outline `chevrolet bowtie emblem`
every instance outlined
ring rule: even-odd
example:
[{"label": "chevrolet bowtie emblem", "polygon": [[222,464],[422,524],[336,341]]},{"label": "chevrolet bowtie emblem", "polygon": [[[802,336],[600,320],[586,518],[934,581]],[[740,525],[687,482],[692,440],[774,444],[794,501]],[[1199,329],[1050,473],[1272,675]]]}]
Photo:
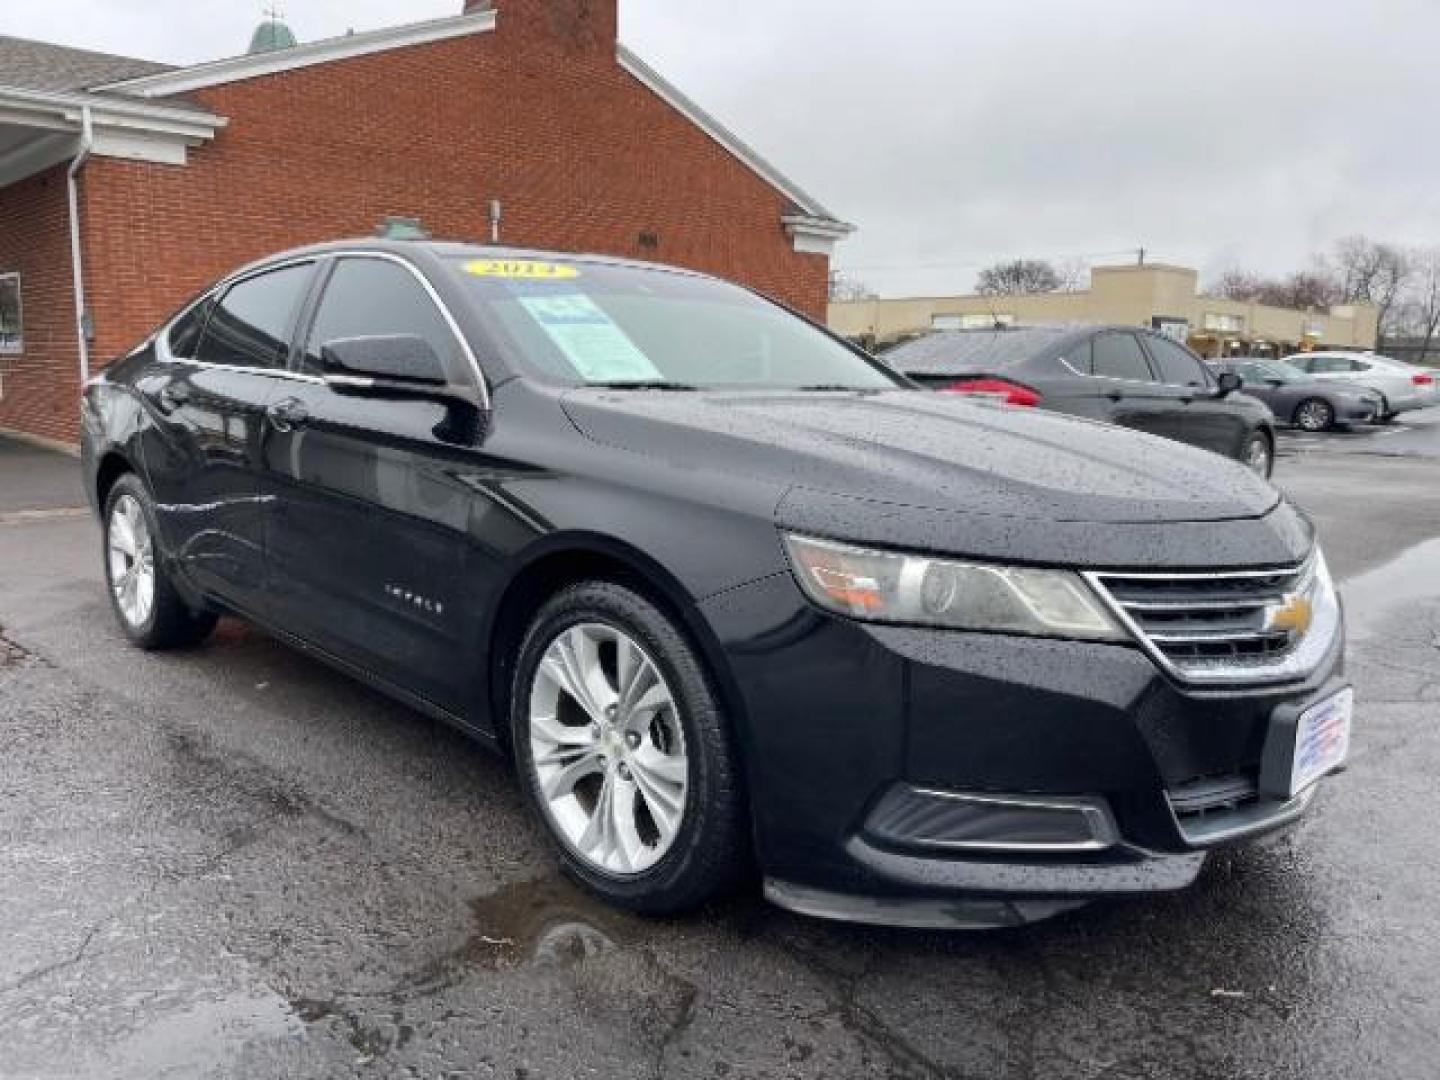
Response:
[{"label": "chevrolet bowtie emblem", "polygon": [[1288,595],[1283,603],[1271,606],[1266,609],[1266,631],[1287,632],[1293,637],[1303,636],[1311,626],[1313,615],[1313,607],[1310,600],[1301,595]]}]

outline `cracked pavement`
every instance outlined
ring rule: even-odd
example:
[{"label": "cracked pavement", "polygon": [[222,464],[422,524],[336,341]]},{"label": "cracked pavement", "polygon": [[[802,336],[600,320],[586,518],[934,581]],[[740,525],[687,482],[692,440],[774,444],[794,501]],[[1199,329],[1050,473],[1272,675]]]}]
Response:
[{"label": "cracked pavement", "polygon": [[1440,694],[1440,417],[1415,417],[1396,436],[1285,440],[1278,480],[1316,519],[1352,613],[1351,672],[1361,697],[1353,763],[1299,829],[1265,845],[1214,858],[1194,890],[1169,898],[1101,903],[1034,927],[984,934],[929,934],[832,925],[790,916],[749,895],[684,919],[644,920],[604,910],[558,879],[502,763],[450,732],[232,621],[196,651],[151,657],[127,648],[113,624],[100,583],[97,527],[74,513],[73,461],[0,445],[0,1011],[0,1078],[183,1077],[893,1077],[1432,1078],[1440,1038],[1440,852],[1430,822],[1440,755],[1435,703]]}]

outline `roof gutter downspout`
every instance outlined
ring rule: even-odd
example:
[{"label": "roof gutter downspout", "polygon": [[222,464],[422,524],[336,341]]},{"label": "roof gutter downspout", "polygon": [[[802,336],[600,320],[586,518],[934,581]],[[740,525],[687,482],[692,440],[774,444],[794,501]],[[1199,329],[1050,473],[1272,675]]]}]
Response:
[{"label": "roof gutter downspout", "polygon": [[93,121],[91,109],[88,105],[82,107],[82,132],[79,150],[69,167],[67,184],[73,285],[78,346],[80,384],[82,388],[90,379],[90,368],[87,309],[85,296],[77,181],[78,175],[90,156],[94,145]]}]

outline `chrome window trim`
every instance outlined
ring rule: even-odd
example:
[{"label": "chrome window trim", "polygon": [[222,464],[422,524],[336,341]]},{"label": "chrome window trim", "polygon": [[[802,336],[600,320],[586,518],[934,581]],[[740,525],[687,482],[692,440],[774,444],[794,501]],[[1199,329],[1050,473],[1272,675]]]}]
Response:
[{"label": "chrome window trim", "polygon": [[162,362],[191,364],[197,367],[267,375],[309,384],[328,385],[325,378],[283,368],[246,367],[213,363],[172,354],[168,338],[175,325],[199,305],[215,298],[232,287],[263,274],[308,264],[321,265],[347,257],[368,258],[391,262],[404,268],[418,281],[438,310],[468,361],[481,397],[482,408],[488,412],[493,407],[490,387],[476,356],[449,307],[422,271],[410,261],[392,253],[373,249],[354,248],[300,256],[239,271],[218,282],[169,320],[155,336],[158,357]]},{"label": "chrome window trim", "polygon": [[1060,357],[1060,363],[1078,377],[1111,383],[1117,383],[1128,386],[1151,388],[1168,385],[1152,380],[1135,380],[1083,372],[1073,367],[1065,357]]}]

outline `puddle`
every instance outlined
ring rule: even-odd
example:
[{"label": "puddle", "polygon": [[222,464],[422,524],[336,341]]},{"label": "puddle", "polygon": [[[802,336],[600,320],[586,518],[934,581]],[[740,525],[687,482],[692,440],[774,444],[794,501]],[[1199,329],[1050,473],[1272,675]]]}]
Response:
[{"label": "puddle", "polygon": [[1352,641],[1364,640],[1380,629],[1395,608],[1431,600],[1440,601],[1440,538],[1435,538],[1409,549],[1390,562],[1347,580],[1339,588],[1344,599],[1348,634]]},{"label": "puddle", "polygon": [[457,959],[474,966],[492,970],[521,967],[565,968],[619,950],[634,929],[633,919],[603,906],[566,880],[556,877],[506,885],[496,892],[470,902],[476,931]]},{"label": "puddle", "polygon": [[296,1039],[304,1031],[282,998],[263,990],[215,1000],[198,1001],[183,1011],[160,1017],[109,1050],[106,1075],[127,1080],[159,1080],[172,1077],[177,1080],[209,1074],[231,1064],[248,1048]]}]

